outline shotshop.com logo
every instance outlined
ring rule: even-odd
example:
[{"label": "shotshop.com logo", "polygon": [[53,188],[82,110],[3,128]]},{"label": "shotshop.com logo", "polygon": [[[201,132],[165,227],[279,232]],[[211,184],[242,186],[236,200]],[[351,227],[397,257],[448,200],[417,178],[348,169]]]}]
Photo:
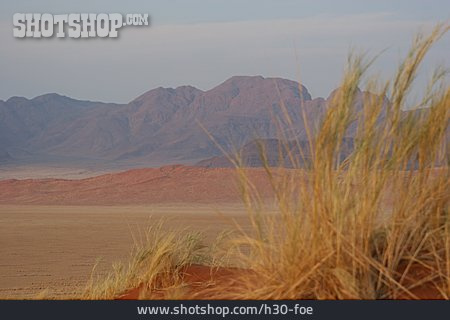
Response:
[{"label": "shotshop.com logo", "polygon": [[98,14],[90,13],[85,13],[59,14],[55,15],[46,13],[42,14],[38,13],[15,13],[13,16],[13,36],[20,38],[47,38],[55,36],[58,38],[62,38],[66,37],[73,38],[108,37],[114,38],[118,37],[118,31],[121,27],[129,25],[134,26],[149,26],[149,14],[128,14],[124,15],[117,13],[108,14],[102,13]]}]

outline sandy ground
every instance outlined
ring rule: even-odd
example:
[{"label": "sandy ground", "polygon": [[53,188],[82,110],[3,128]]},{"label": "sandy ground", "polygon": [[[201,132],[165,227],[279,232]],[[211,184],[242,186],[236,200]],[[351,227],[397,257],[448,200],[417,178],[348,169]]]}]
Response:
[{"label": "sandy ground", "polygon": [[112,262],[126,259],[133,245],[133,235],[137,235],[148,226],[162,218],[169,218],[168,228],[176,227],[181,228],[187,227],[204,232],[207,239],[211,239],[222,230],[234,228],[233,219],[244,227],[248,222],[244,209],[238,204],[206,205],[185,204],[138,206],[46,206],[0,205],[0,298],[33,298],[45,292],[45,297],[63,298],[72,296],[84,287],[97,260],[102,259],[97,267],[100,272],[104,272],[110,268]]}]

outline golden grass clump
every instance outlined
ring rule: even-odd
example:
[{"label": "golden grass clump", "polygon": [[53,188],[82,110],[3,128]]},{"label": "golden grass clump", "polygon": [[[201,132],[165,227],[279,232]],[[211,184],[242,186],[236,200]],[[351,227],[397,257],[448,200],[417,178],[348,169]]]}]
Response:
[{"label": "golden grass clump", "polygon": [[[381,85],[375,79],[369,79],[366,92],[362,93],[362,101],[358,101],[358,89],[370,65],[360,56],[351,56],[340,87],[317,129],[310,128],[303,105],[301,110],[309,139],[310,163],[307,167],[300,165],[307,162],[295,155],[287,154],[294,170],[269,167],[262,146],[261,157],[276,196],[277,215],[265,215],[265,204],[250,181],[245,169],[236,162],[243,198],[252,220],[254,230],[233,241],[237,247],[244,245],[250,248],[250,254],[241,254],[245,267],[254,271],[253,276],[246,275],[239,281],[243,284],[225,292],[218,289],[218,294],[225,298],[246,299],[352,299],[419,298],[421,287],[426,284],[428,290],[435,290],[444,298],[450,298],[450,264],[449,173],[448,124],[450,112],[450,90],[445,81],[446,70],[438,69],[422,99],[416,106],[410,106],[408,97],[419,67],[430,47],[449,30],[448,26],[438,25],[428,37],[417,36],[408,55],[399,68],[393,80]],[[341,153],[344,139],[351,128],[356,126],[353,147],[349,156],[342,160]],[[287,112],[283,123],[292,123]],[[300,157],[308,152],[299,151]]]},{"label": "golden grass clump", "polygon": [[135,239],[135,245],[128,263],[114,263],[112,271],[103,276],[94,276],[95,268],[81,298],[89,300],[96,299],[115,299],[133,289],[140,288],[139,293],[140,298],[175,298],[182,291],[183,283],[180,273],[182,268],[193,263],[209,263],[202,240],[201,234],[184,230],[177,230],[169,231],[163,230],[164,223],[161,221],[151,226],[141,235],[141,239]]}]

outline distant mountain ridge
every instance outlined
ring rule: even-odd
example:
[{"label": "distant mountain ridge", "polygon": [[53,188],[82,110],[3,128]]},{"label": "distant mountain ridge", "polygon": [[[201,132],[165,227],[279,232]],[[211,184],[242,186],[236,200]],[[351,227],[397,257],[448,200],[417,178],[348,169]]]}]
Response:
[{"label": "distant mountain ridge", "polygon": [[[47,94],[31,99],[16,97],[0,102],[0,163],[11,163],[22,161],[29,163],[39,162],[72,163],[82,162],[106,164],[127,163],[131,166],[150,166],[179,163],[194,163],[200,160],[223,155],[218,145],[228,151],[240,148],[255,139],[276,139],[281,131],[289,139],[307,140],[300,106],[303,105],[309,122],[314,126],[321,118],[333,93],[327,99],[319,98],[313,99],[305,87],[294,81],[278,78],[264,78],[260,76],[235,76],[206,92],[190,86],[183,86],[175,88],[158,88],[148,91],[127,104],[106,103],[77,100],[55,94]],[[289,126],[282,120],[286,112],[292,120],[293,126]],[[361,102],[364,92],[358,92],[357,105]],[[279,126],[274,119],[281,119]]]}]

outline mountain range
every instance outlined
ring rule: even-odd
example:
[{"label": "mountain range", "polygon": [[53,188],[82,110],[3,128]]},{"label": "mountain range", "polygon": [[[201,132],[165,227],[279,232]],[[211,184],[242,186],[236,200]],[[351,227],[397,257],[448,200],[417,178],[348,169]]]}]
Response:
[{"label": "mountain range", "polygon": [[[320,120],[334,92],[327,99],[319,98],[313,99],[305,87],[294,81],[278,78],[264,78],[260,76],[235,76],[208,91],[203,91],[191,86],[183,86],[175,88],[158,88],[148,91],[127,104],[117,104],[77,100],[56,94],[47,94],[31,99],[13,97],[5,101],[0,100],[0,163],[7,164],[15,163],[40,164],[53,163],[114,165],[137,166],[156,166],[175,163],[192,164],[202,160],[222,156],[224,151],[237,150],[250,143],[256,139],[275,139],[282,135],[285,139],[307,140],[300,106],[303,106],[309,123],[314,127]],[[361,104],[365,92],[357,91],[357,104]],[[292,121],[291,125],[284,120],[286,113]],[[348,134],[352,137],[352,129]]]}]

